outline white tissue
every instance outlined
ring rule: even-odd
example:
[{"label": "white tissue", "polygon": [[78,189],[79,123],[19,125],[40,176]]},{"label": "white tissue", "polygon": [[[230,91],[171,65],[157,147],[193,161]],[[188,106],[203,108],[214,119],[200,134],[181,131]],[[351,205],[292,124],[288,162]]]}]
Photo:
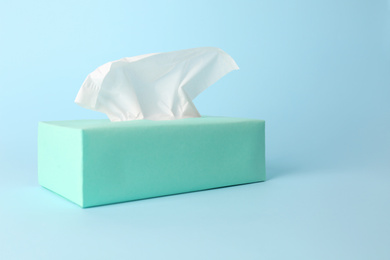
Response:
[{"label": "white tissue", "polygon": [[166,120],[194,117],[201,117],[192,101],[200,93],[232,70],[237,70],[238,66],[230,56],[219,48],[209,47],[203,47],[163,53],[155,53],[126,58],[104,64],[88,75],[77,95],[75,102],[85,108],[105,113],[111,121],[124,121],[137,119]]}]

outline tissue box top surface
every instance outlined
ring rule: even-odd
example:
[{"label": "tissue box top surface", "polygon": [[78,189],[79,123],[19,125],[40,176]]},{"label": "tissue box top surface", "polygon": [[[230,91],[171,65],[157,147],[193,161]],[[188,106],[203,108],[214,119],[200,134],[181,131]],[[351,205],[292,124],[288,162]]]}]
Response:
[{"label": "tissue box top surface", "polygon": [[113,128],[134,127],[151,127],[172,126],[197,125],[220,124],[227,124],[243,122],[263,122],[265,120],[240,118],[222,117],[207,116],[203,116],[198,118],[190,118],[175,120],[163,120],[159,121],[147,120],[136,120],[116,122],[112,122],[107,119],[85,120],[77,120],[55,121],[49,121],[39,122],[41,123],[83,130],[95,129],[106,128]]}]

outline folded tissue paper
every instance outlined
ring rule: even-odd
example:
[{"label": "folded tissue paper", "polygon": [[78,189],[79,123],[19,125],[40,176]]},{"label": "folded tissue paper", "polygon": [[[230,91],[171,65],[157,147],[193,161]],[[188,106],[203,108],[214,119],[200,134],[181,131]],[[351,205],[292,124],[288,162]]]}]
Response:
[{"label": "folded tissue paper", "polygon": [[104,64],[88,75],[77,95],[75,102],[85,108],[105,113],[110,120],[83,120],[40,122],[38,134],[38,175],[40,185],[62,196],[84,208],[121,202],[261,181],[265,181],[265,124],[264,120],[221,117],[200,116],[192,101],[200,93],[229,72],[238,68],[233,59],[221,49],[208,47],[162,53],[155,53],[122,59]]},{"label": "folded tissue paper", "polygon": [[104,64],[88,75],[77,96],[75,102],[85,108],[105,113],[111,121],[122,121],[138,119],[163,120],[200,117],[200,115],[192,102],[195,97],[212,84],[229,72],[239,68],[231,57],[220,49],[207,47],[209,48],[199,48],[163,53],[148,54],[129,58],[125,58]]}]

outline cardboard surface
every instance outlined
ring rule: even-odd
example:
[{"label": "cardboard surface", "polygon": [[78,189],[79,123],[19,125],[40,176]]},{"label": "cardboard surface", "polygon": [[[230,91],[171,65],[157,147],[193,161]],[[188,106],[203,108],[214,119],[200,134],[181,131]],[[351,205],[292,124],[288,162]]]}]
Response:
[{"label": "cardboard surface", "polygon": [[264,132],[265,122],[261,120],[219,117],[202,117],[168,121],[155,121],[143,120],[112,123],[108,120],[88,120],[45,122],[39,122],[38,162],[39,184],[53,191],[83,207],[88,207],[154,197],[265,180],[265,153]]}]

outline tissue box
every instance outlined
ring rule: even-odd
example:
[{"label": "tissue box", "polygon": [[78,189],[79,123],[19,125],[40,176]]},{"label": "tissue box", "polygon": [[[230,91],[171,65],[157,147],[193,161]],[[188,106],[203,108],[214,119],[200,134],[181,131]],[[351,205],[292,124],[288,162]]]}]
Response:
[{"label": "tissue box", "polygon": [[141,120],[118,122],[111,122],[107,120],[88,120],[39,122],[38,147],[38,173],[40,185],[60,195],[84,208],[102,205],[214,188],[261,181],[265,181],[265,122],[260,120],[220,117],[201,117],[167,121],[157,121]]}]

